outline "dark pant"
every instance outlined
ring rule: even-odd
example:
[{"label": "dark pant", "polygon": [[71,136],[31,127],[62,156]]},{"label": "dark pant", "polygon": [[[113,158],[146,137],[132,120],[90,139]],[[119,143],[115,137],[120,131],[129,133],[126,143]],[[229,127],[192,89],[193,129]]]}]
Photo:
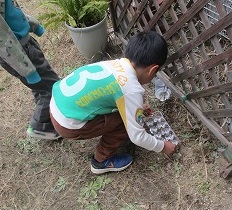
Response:
[{"label": "dark pant", "polygon": [[52,87],[55,82],[59,80],[58,76],[52,69],[48,62],[45,58],[43,53],[40,48],[38,43],[35,39],[31,37],[27,43],[23,47],[27,55],[37,70],[41,78],[41,82],[34,84],[28,84],[25,79],[25,78],[20,75],[12,68],[0,58],[0,65],[7,71],[12,75],[20,79],[22,83],[32,90],[36,105],[34,113],[31,119],[30,124],[34,129],[42,131],[50,131],[54,130],[53,126],[50,119],[49,110],[49,103],[50,103]]},{"label": "dark pant", "polygon": [[100,140],[96,147],[95,154],[95,159],[100,162],[101,162],[109,158],[115,154],[117,150],[123,143],[128,141],[129,139],[128,135],[120,115],[118,112],[113,113],[99,116],[94,119],[89,121],[80,129],[68,129],[62,126],[54,119],[51,114],[51,119],[55,129],[62,137],[69,139],[74,139],[78,140],[85,139],[90,139],[96,137],[101,136]]}]

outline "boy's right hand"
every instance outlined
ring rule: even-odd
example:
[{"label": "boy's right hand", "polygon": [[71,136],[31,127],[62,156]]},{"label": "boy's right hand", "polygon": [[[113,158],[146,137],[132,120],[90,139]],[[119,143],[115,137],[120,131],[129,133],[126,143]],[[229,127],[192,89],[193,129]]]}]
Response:
[{"label": "boy's right hand", "polygon": [[169,155],[175,152],[176,146],[178,146],[174,144],[169,141],[165,141],[164,143],[164,147],[162,151],[163,152],[168,155]]}]

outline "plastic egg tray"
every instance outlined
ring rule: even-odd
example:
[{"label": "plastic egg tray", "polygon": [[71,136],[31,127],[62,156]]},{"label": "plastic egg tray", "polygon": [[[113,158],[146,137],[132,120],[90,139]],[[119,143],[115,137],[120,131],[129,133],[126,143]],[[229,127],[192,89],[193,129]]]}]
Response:
[{"label": "plastic egg tray", "polygon": [[168,141],[169,141],[176,145],[179,143],[179,139],[178,138],[172,129],[163,116],[161,112],[157,111],[153,113],[152,116],[146,117],[143,119],[144,123],[144,127],[147,132],[156,137],[157,140]]}]

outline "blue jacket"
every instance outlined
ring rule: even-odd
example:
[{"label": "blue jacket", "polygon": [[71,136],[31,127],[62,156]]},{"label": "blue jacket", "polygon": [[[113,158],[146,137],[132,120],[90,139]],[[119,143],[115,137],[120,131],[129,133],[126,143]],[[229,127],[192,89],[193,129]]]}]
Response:
[{"label": "blue jacket", "polygon": [[24,51],[22,45],[26,43],[29,39],[29,32],[33,32],[37,35],[40,36],[44,33],[45,29],[39,23],[35,18],[25,15],[16,2],[11,0],[0,0],[0,29],[1,27],[0,34],[0,56],[4,61],[18,72],[21,76],[25,77],[28,83],[35,83],[41,80],[34,66]]}]

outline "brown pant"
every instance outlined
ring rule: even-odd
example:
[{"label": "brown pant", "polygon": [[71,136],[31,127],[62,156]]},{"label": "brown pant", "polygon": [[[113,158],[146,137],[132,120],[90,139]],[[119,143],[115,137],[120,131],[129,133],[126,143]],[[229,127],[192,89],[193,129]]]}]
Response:
[{"label": "brown pant", "polygon": [[109,158],[114,155],[119,147],[125,142],[129,140],[129,138],[121,117],[119,113],[115,112],[116,113],[107,114],[98,116],[94,119],[89,121],[80,129],[68,129],[62,126],[55,120],[51,114],[51,120],[53,124],[55,129],[63,138],[80,140],[83,139],[90,139],[95,137],[102,136],[99,143],[96,146],[95,154],[94,156],[97,161],[101,162]]}]

